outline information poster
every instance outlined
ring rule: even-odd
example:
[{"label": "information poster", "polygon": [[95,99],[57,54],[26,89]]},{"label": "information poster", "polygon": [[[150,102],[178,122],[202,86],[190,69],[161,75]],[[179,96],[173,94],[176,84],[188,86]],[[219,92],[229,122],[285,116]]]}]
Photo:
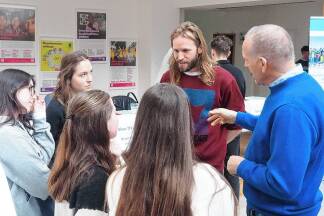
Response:
[{"label": "information poster", "polygon": [[35,33],[36,29],[35,14],[35,8],[31,7],[27,7],[4,5],[0,5],[0,64],[4,64],[31,63],[35,64]]},{"label": "information poster", "polygon": [[110,44],[110,66],[136,66],[136,41],[111,41]]},{"label": "information poster", "polygon": [[111,77],[111,81],[109,87],[112,88],[132,88],[136,87],[137,77],[138,72],[137,63],[137,44],[135,40],[128,39],[130,40],[110,40],[110,59]]},{"label": "information poster", "polygon": [[87,55],[92,63],[105,63],[107,60],[106,37],[106,13],[102,12],[86,11],[77,11],[77,48]]},{"label": "information poster", "polygon": [[71,52],[73,52],[73,40],[50,40],[42,39],[40,42],[40,68],[42,72],[48,72],[59,71],[61,63],[62,57],[67,54]]},{"label": "information poster", "polygon": [[322,87],[324,90],[324,17],[311,17],[310,20],[310,37],[309,52],[310,50],[309,57],[309,74],[313,76],[319,83]]}]

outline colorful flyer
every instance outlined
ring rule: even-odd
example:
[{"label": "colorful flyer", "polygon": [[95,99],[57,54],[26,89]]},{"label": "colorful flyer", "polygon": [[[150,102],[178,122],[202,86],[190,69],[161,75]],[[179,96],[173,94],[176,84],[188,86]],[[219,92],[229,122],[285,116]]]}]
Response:
[{"label": "colorful flyer", "polygon": [[110,44],[110,66],[136,66],[136,41],[111,41]]},{"label": "colorful flyer", "polygon": [[36,29],[35,20],[35,8],[31,7],[25,7],[5,5],[0,5],[0,64],[35,63],[35,33]]},{"label": "colorful flyer", "polygon": [[309,58],[309,74],[314,77],[317,81],[322,87],[324,90],[324,17],[310,17],[310,31]]},{"label": "colorful flyer", "polygon": [[41,40],[40,43],[40,63],[41,65],[40,70],[44,72],[48,72],[59,71],[59,70],[61,63],[62,57],[67,54],[73,51],[73,41],[71,40]]}]

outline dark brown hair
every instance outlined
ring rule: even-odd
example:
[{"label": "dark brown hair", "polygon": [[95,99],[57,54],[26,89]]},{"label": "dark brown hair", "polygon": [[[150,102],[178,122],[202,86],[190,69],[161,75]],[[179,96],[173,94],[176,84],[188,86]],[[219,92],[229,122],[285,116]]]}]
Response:
[{"label": "dark brown hair", "polygon": [[66,55],[62,58],[59,75],[58,76],[58,81],[55,92],[54,93],[54,97],[59,101],[65,106],[67,106],[67,103],[72,96],[71,80],[77,66],[80,62],[88,59],[88,56],[83,53],[79,51],[75,51]]},{"label": "dark brown hair", "polygon": [[65,200],[69,200],[72,191],[79,185],[81,180],[87,177],[91,176],[91,167],[96,166],[101,166],[109,175],[114,169],[114,158],[110,152],[110,140],[107,123],[111,116],[113,110],[113,106],[109,95],[101,90],[92,90],[76,94],[71,100],[67,108],[67,119],[64,125],[58,146],[55,161],[49,179],[49,192],[54,199],[60,201]]},{"label": "dark brown hair", "polygon": [[[199,27],[195,24],[191,22],[185,22],[175,29],[171,35],[171,47],[173,47],[173,40],[179,36],[192,40],[195,43],[196,47],[201,49],[202,53],[198,55],[198,66],[201,72],[201,74],[199,77],[204,84],[208,85],[212,85],[215,80],[214,70],[213,69],[211,60],[208,53],[207,45],[202,32]],[[181,74],[177,64],[176,60],[173,55],[171,55],[169,61],[171,77],[171,83],[178,84],[180,80]]]},{"label": "dark brown hair", "polygon": [[212,40],[210,46],[211,44],[211,49],[213,49],[219,54],[227,55],[229,54],[231,50],[231,45],[232,47],[233,43],[231,39],[224,35],[218,35]]},{"label": "dark brown hair", "polygon": [[191,203],[191,198],[194,181],[193,177],[192,128],[191,114],[187,98],[183,90],[175,85],[167,84],[157,84],[146,91],[140,103],[135,122],[133,136],[130,147],[123,156],[127,165],[126,171],[123,180],[116,216],[138,215],[153,216],[161,216],[168,215],[179,216],[181,215],[192,216]]},{"label": "dark brown hair", "polygon": [[21,105],[17,98],[17,94],[18,90],[30,85],[31,80],[33,84],[33,88],[35,88],[35,81],[33,76],[24,71],[16,69],[6,69],[0,72],[0,115],[5,115],[9,118],[3,123],[10,122],[14,123],[19,120],[26,128],[32,129],[32,127],[29,120],[31,120],[30,115],[26,112],[25,108]]}]

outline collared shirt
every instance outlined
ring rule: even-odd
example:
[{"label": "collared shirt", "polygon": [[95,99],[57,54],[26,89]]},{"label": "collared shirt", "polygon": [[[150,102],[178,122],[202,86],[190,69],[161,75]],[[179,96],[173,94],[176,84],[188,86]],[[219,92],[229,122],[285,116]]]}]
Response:
[{"label": "collared shirt", "polygon": [[276,80],[269,84],[269,87],[272,87],[277,85],[281,83],[290,78],[300,74],[304,72],[302,67],[301,64],[297,64],[296,67],[295,67],[291,69],[283,75],[276,79]]}]

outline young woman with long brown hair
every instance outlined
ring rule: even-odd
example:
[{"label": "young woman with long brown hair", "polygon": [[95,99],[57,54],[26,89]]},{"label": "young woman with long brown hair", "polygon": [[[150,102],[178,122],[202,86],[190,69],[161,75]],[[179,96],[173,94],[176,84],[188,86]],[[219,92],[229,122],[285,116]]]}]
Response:
[{"label": "young woman with long brown hair", "polygon": [[[50,101],[46,109],[46,113],[47,119],[51,126],[51,132],[55,141],[56,146],[57,146],[63,127],[65,120],[66,109],[68,101],[72,98],[72,96],[80,92],[86,91],[91,89],[92,85],[92,67],[91,63],[88,59],[87,55],[79,51],[75,51],[66,55],[62,58],[59,75],[58,76],[58,82],[53,97]],[[54,156],[52,161],[53,163]]]},{"label": "young woman with long brown hair", "polygon": [[67,117],[60,139],[54,164],[49,179],[49,191],[55,202],[55,216],[84,215],[107,215],[105,205],[105,186],[109,175],[114,170],[115,166],[114,158],[110,151],[110,139],[116,136],[118,121],[115,112],[115,108],[109,95],[103,91],[97,90],[92,90],[76,94],[70,101],[67,108]]},{"label": "young woman with long brown hair", "polygon": [[235,215],[236,209],[234,195],[222,176],[208,164],[195,162],[193,155],[192,124],[189,103],[183,90],[175,85],[165,84],[157,84],[146,91],[141,101],[136,118],[132,140],[129,148],[123,155],[126,165],[113,173],[109,178],[107,186],[108,203],[110,216],[137,216],[141,215],[150,216],[175,216],[220,215],[224,216]]}]

